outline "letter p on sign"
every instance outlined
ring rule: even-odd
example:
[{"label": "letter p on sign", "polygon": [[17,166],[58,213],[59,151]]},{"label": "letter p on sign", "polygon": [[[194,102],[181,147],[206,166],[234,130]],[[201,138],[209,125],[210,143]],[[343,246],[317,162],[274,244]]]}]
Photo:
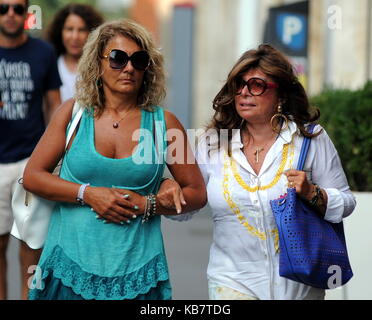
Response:
[{"label": "letter p on sign", "polygon": [[301,14],[285,13],[280,13],[277,18],[276,25],[276,30],[278,38],[283,45],[294,51],[299,53],[306,48],[307,38],[307,17]]},{"label": "letter p on sign", "polygon": [[283,37],[282,41],[287,45],[289,45],[292,41],[293,36],[297,35],[301,32],[302,28],[302,23],[300,19],[298,17],[294,16],[288,16],[284,19],[283,24],[284,22],[283,29]]}]

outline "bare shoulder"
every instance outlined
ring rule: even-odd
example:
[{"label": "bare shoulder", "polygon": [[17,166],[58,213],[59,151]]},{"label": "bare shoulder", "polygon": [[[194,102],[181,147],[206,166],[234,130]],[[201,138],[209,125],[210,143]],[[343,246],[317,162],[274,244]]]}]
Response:
[{"label": "bare shoulder", "polygon": [[172,112],[168,110],[164,110],[164,115],[166,123],[166,125],[167,129],[178,128],[184,130],[184,128],[180,121],[178,119]]},{"label": "bare shoulder", "polygon": [[50,125],[54,126],[58,126],[66,127],[69,122],[70,121],[72,116],[72,112],[75,100],[71,98],[62,103],[56,110],[51,120]]}]

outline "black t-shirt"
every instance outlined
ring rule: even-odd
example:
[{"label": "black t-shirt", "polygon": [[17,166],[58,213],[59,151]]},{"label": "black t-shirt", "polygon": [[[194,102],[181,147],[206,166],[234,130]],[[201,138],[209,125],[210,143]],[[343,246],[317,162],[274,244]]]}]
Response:
[{"label": "black t-shirt", "polygon": [[22,45],[16,48],[4,48],[0,47],[0,86],[1,100],[4,106],[0,106],[0,163],[11,163],[19,161],[30,156],[45,129],[45,125],[42,107],[44,94],[49,90],[58,89],[62,84],[59,76],[57,64],[57,59],[52,46],[44,41],[34,38],[28,36],[27,41]]}]

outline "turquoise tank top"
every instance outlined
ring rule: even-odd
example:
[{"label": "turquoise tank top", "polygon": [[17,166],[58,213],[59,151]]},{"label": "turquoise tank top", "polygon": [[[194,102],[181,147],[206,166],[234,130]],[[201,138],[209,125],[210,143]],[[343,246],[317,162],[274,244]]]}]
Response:
[{"label": "turquoise tank top", "polygon": [[[106,224],[96,218],[89,206],[69,203],[58,203],[53,212],[46,241],[39,263],[43,280],[51,273],[63,283],[85,299],[132,299],[141,294],[145,294],[152,288],[156,287],[158,282],[168,280],[169,276],[161,231],[160,215],[143,224],[140,216],[132,220],[130,224],[119,225],[114,223]],[[164,111],[159,107],[155,107],[153,112],[141,110],[141,127],[139,131],[139,142],[133,154],[129,157],[121,159],[108,158],[96,152],[94,140],[94,119],[90,110],[86,109],[83,114],[79,129],[70,149],[64,157],[60,175],[63,179],[81,184],[89,182],[91,186],[112,187],[129,189],[144,195],[151,193],[157,193],[164,170],[165,149],[166,145]],[[153,142],[156,135],[156,143]],[[154,123],[156,129],[154,134]]]}]

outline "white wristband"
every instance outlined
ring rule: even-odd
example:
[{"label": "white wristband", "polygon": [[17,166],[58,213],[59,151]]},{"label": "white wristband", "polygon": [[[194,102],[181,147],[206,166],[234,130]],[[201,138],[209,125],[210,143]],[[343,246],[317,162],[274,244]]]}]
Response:
[{"label": "white wristband", "polygon": [[85,184],[84,184],[80,186],[76,200],[83,206],[84,204],[85,206],[84,197],[84,192],[86,188],[86,187],[90,185],[89,183]]}]

